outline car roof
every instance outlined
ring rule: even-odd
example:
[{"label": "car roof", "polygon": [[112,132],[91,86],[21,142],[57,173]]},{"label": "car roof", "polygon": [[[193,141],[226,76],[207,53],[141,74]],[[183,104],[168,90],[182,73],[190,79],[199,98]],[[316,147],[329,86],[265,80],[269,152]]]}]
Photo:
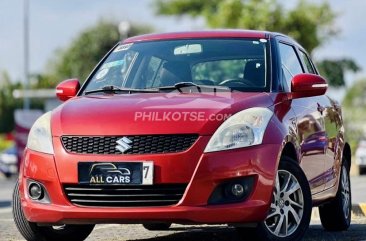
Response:
[{"label": "car roof", "polygon": [[286,38],[293,43],[293,40],[285,35],[278,33],[270,32],[266,31],[250,30],[241,30],[233,29],[231,30],[214,30],[196,31],[178,32],[160,33],[141,35],[129,38],[123,41],[123,43],[129,43],[149,41],[169,40],[180,39],[185,39],[206,38],[263,38],[268,39],[272,37],[281,36],[282,38]]}]

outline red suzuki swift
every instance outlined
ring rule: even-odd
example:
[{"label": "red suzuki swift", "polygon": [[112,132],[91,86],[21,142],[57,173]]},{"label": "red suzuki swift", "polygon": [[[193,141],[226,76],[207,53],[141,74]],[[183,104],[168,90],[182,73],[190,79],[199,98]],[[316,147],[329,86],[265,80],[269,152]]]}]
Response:
[{"label": "red suzuki swift", "polygon": [[66,103],[40,117],[31,129],[18,183],[15,188],[13,212],[17,227],[27,241],[85,240],[97,223],[140,223],[150,230],[168,229],[172,223],[189,224],[226,224],[236,227],[244,237],[248,233],[256,235],[260,240],[301,240],[309,225],[312,207],[318,205],[322,224],[326,230],[344,230],[349,227],[351,198],[349,172],[351,161],[350,146],[345,142],[341,106],[325,95],[327,83],[319,74],[305,50],[290,38],[281,34],[256,31],[206,31],[145,35],[128,39],[116,45],[97,66],[82,86],[75,79],[63,81],[57,88],[57,96]]}]

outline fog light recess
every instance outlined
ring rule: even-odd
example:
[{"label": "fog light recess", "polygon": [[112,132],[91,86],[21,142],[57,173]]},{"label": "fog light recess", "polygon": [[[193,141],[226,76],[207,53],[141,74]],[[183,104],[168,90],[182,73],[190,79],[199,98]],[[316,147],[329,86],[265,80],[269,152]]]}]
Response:
[{"label": "fog light recess", "polygon": [[231,191],[234,196],[239,197],[243,196],[244,192],[244,187],[240,184],[233,184],[231,187]]},{"label": "fog light recess", "polygon": [[34,201],[40,202],[43,203],[50,203],[50,200],[48,195],[46,191],[44,186],[40,183],[36,181],[30,180],[28,180],[28,196]]},{"label": "fog light recess", "polygon": [[32,181],[29,185],[29,195],[31,199],[35,200],[39,200],[43,198],[44,196],[44,191],[42,187],[39,183],[33,182]]},{"label": "fog light recess", "polygon": [[255,179],[254,176],[247,176],[249,177],[244,177],[239,179],[235,179],[223,182],[216,187],[212,193],[208,201],[208,204],[219,204],[234,203],[241,202],[248,198],[252,191]]}]

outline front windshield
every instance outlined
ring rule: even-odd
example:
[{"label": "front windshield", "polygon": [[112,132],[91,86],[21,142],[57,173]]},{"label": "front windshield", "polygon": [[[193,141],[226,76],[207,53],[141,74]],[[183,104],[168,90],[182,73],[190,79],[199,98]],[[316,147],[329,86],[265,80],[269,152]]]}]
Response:
[{"label": "front windshield", "polygon": [[173,86],[178,83],[185,82],[190,82],[198,85],[221,86],[242,91],[264,91],[268,90],[267,69],[266,63],[267,55],[267,40],[263,39],[189,39],[187,40],[172,40],[145,42],[118,45],[98,68],[97,68],[84,88],[84,92],[100,89],[106,86],[112,86],[120,88],[143,89],[157,88],[169,86]]}]

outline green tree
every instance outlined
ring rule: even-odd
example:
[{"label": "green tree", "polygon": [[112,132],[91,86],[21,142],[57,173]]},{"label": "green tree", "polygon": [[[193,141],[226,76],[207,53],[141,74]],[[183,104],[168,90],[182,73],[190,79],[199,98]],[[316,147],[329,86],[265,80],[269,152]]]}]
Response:
[{"label": "green tree", "polygon": [[1,73],[0,74],[0,105],[0,133],[6,133],[11,132],[14,128],[14,111],[16,108],[20,108],[22,104],[20,99],[18,100],[14,99],[12,94],[14,89],[18,89],[22,87],[20,83],[13,83],[10,78],[7,72],[3,72]]},{"label": "green tree", "polygon": [[[121,40],[118,30],[118,24],[110,22],[100,21],[96,25],[91,27],[80,33],[71,43],[68,47],[55,53],[55,58],[50,62],[49,67],[45,74],[37,75],[38,82],[34,88],[48,88],[53,87],[62,80],[75,77],[80,79],[80,81],[84,81],[96,65],[101,59],[117,42]],[[127,36],[133,36],[139,34],[151,32],[153,30],[148,26],[136,25],[132,25],[130,30]]]},{"label": "green tree", "polygon": [[361,79],[353,84],[347,91],[342,103],[343,109],[343,115],[346,127],[347,132],[346,133],[348,138],[347,138],[350,143],[353,154],[356,151],[357,145],[360,139],[363,138],[366,133],[365,130],[365,125],[366,113],[361,110],[366,110],[366,79]]},{"label": "green tree", "polygon": [[318,63],[317,64],[319,70],[322,76],[326,77],[328,80],[330,85],[334,86],[335,87],[340,87],[345,85],[345,73],[348,72],[352,72],[354,73],[359,71],[360,67],[356,64],[354,60],[346,58],[342,59],[334,60],[324,60]]},{"label": "green tree", "polygon": [[[327,2],[314,3],[306,0],[298,0],[296,5],[292,9],[285,8],[282,1],[278,0],[155,0],[155,9],[158,14],[165,15],[175,15],[179,16],[186,15],[193,17],[203,17],[209,27],[216,28],[236,28],[266,30],[284,33],[292,37],[297,41],[311,54],[319,47],[338,34],[340,30],[335,27],[335,20],[337,15],[331,8]],[[323,60],[318,63],[320,71],[328,80],[331,86],[339,87],[345,85],[345,72],[349,71],[356,72],[361,70],[354,60],[347,58],[336,60]]]},{"label": "green tree", "polygon": [[188,15],[194,17],[203,16],[208,26],[214,28],[233,28],[254,29],[275,31],[290,35],[307,49],[311,53],[314,49],[322,44],[331,37],[335,36],[338,32],[334,26],[334,22],[336,15],[332,10],[329,4],[325,2],[318,4],[309,2],[305,0],[299,0],[296,6],[291,9],[285,9],[280,0],[155,0],[155,7],[158,14],[167,15]]}]

